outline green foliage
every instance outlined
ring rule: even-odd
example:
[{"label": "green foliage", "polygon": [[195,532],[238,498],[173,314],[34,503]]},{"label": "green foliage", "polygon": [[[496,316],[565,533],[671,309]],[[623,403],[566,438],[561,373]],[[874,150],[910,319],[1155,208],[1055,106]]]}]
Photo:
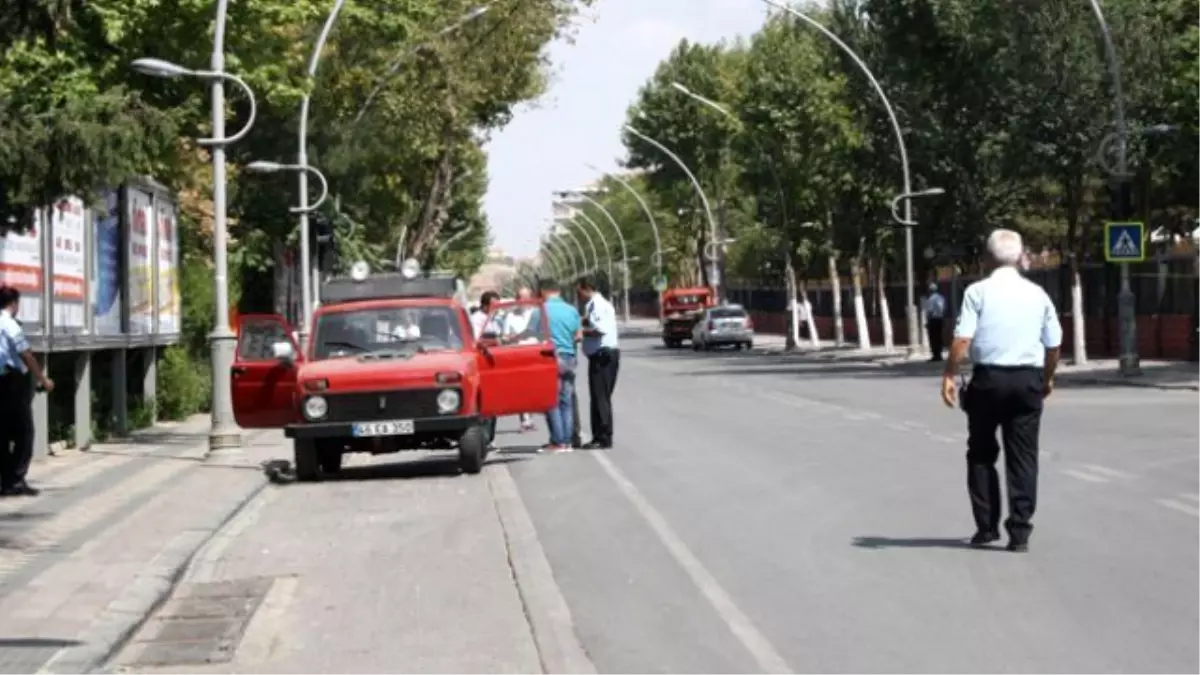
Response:
[{"label": "green foliage", "polygon": [[[1087,3],[994,0],[835,0],[825,6],[796,6],[840,37],[865,63],[894,107],[907,152],[913,191],[940,186],[946,194],[913,201],[915,249],[978,251],[987,231],[1000,225],[1020,229],[1030,244],[1095,255],[1100,222],[1108,216],[1108,169],[1114,159],[1099,152],[1114,131],[1113,83],[1098,24]],[[736,239],[727,252],[727,273],[749,280],[778,274],[788,255],[801,275],[825,276],[828,256],[839,262],[864,256],[895,270],[902,256],[890,205],[903,188],[901,155],[893,126],[877,90],[855,61],[809,24],[778,11],[746,43],[699,45],[682,40],[645,84],[629,108],[627,123],[673,150],[701,181],[724,235]],[[1151,228],[1190,233],[1197,219],[1197,51],[1197,0],[1105,0],[1103,4],[1121,62],[1130,138],[1130,164],[1138,212]],[[652,207],[660,228],[665,268],[674,283],[702,282],[700,250],[709,237],[696,193],[683,171],[662,150],[626,131],[627,166],[646,172],[631,181]],[[649,283],[654,242],[644,215],[628,191],[610,177],[602,202],[619,217],[630,244],[636,283]],[[722,107],[727,114],[679,91],[673,81]],[[1172,124],[1169,133],[1146,137],[1141,131]]]},{"label": "green foliage", "polygon": [[167,420],[181,420],[193,414],[207,410],[211,394],[211,378],[209,372],[200,364],[192,360],[184,347],[176,346],[164,350],[158,362],[156,371],[157,405],[158,417]]}]

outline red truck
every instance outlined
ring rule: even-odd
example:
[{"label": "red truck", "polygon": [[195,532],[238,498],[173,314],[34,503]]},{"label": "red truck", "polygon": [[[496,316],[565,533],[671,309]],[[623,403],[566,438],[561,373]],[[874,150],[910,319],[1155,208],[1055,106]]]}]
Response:
[{"label": "red truck", "polygon": [[691,288],[675,288],[664,291],[660,299],[662,310],[662,337],[664,345],[668,348],[678,348],[686,341],[691,340],[693,328],[706,309],[715,305],[712,289],[701,287]]}]

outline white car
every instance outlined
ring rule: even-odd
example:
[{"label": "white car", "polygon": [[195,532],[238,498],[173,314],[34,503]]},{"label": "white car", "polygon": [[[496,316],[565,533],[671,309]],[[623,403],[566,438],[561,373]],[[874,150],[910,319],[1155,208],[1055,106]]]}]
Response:
[{"label": "white car", "polygon": [[753,348],[754,332],[753,322],[745,309],[741,305],[731,304],[706,309],[693,329],[692,336],[692,345],[694,350],[710,350],[716,347],[728,346],[737,349],[749,349]]}]

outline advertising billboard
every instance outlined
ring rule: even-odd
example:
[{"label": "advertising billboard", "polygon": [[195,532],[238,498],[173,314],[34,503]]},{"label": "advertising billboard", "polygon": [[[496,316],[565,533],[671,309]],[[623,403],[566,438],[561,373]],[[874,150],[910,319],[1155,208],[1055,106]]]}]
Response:
[{"label": "advertising billboard", "polygon": [[155,304],[154,294],[155,284],[152,253],[155,245],[155,227],[154,208],[151,195],[147,192],[130,186],[127,190],[127,198],[129,213],[129,224],[127,236],[127,282],[125,290],[128,294],[129,320],[128,332],[133,335],[147,335],[152,333]]},{"label": "advertising billboard", "polygon": [[92,280],[89,289],[94,324],[93,328],[95,335],[106,336],[120,335],[122,331],[121,309],[123,296],[121,266],[122,257],[121,244],[121,217],[119,191],[107,190],[102,195],[102,200],[93,212]]},{"label": "advertising billboard", "polygon": [[59,199],[49,210],[51,226],[49,233],[53,255],[53,304],[53,325],[55,333],[83,333],[86,329],[86,292],[87,286],[85,256],[85,206],[83,200],[75,197]]},{"label": "advertising billboard", "polygon": [[43,289],[42,238],[44,227],[42,212],[38,211],[33,228],[22,234],[13,230],[0,238],[0,284],[15,287],[21,294],[18,319],[23,323],[24,331],[29,334],[39,334],[43,332]]},{"label": "advertising billboard", "polygon": [[179,334],[181,325],[181,302],[179,278],[179,263],[180,247],[176,206],[165,199],[160,198],[155,201],[155,214],[157,219],[156,238],[156,247],[157,251],[155,296],[157,305],[157,333],[166,335]]}]

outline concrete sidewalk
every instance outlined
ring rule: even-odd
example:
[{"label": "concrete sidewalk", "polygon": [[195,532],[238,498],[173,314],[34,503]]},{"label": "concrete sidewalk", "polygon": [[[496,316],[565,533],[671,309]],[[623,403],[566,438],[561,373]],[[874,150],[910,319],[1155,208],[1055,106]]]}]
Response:
[{"label": "concrete sidewalk", "polygon": [[34,462],[29,481],[44,491],[38,497],[0,499],[0,636],[0,673],[86,672],[104,661],[168,593],[182,567],[208,538],[266,483],[258,463],[283,454],[281,433],[244,434],[245,449],[240,455],[205,461],[208,419],[200,415],[182,423],[159,425],[118,443],[97,444],[87,451],[67,450]]}]

